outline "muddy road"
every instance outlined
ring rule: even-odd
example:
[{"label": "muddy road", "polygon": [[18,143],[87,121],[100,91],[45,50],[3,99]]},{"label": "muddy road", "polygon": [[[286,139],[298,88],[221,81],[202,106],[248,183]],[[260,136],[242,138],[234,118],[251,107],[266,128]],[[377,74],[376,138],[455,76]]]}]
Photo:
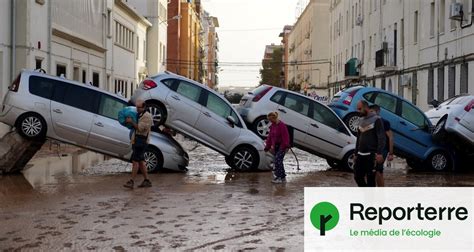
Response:
[{"label": "muddy road", "polygon": [[[45,150],[37,154],[21,175],[0,176],[0,250],[10,251],[19,250],[107,250],[126,251],[149,250],[238,250],[303,251],[303,190],[305,186],[355,186],[351,172],[330,170],[325,160],[297,150],[301,170],[297,170],[295,159],[290,153],[285,162],[289,181],[283,185],[272,185],[270,172],[241,173],[229,172],[222,156],[200,145],[190,142],[184,142],[190,153],[191,161],[188,173],[162,173],[150,175],[154,186],[150,188],[129,190],[121,186],[129,177],[130,164],[113,159],[108,159],[94,153],[64,148],[57,151]],[[470,171],[451,173],[440,173],[413,171],[407,168],[404,160],[397,160],[385,174],[387,186],[474,186],[474,173]]]}]

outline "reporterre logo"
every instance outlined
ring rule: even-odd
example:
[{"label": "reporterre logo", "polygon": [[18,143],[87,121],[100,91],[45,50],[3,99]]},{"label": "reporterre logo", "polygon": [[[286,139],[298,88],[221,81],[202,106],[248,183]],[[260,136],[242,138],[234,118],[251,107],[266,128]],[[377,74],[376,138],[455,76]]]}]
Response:
[{"label": "reporterre logo", "polygon": [[331,203],[327,202],[320,202],[313,207],[310,214],[310,219],[312,224],[316,229],[320,230],[320,235],[325,237],[326,232],[332,229],[337,226],[339,219],[339,212],[336,206]]}]

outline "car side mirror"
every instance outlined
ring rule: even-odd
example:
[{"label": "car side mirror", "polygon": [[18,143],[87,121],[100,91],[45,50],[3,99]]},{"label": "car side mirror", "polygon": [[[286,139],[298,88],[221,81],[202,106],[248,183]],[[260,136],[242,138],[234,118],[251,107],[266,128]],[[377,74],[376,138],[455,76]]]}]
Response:
[{"label": "car side mirror", "polygon": [[430,102],[431,106],[432,104],[434,108],[435,108],[439,107],[439,103],[436,99],[434,100],[433,100]]},{"label": "car side mirror", "polygon": [[235,124],[236,126],[236,122],[235,119],[231,116],[229,116],[226,118],[229,123],[233,128]]}]

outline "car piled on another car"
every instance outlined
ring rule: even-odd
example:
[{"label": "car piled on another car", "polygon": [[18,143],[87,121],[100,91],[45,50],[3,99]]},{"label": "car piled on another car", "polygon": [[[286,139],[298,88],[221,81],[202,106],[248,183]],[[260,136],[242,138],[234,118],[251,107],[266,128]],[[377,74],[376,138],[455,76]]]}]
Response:
[{"label": "car piled on another car", "polygon": [[[17,128],[20,134],[27,138],[42,138],[47,137],[75,145],[124,160],[129,161],[132,153],[129,135],[129,130],[118,122],[118,112],[128,105],[124,98],[97,88],[74,81],[41,73],[35,71],[23,70],[9,88],[0,111],[0,121]],[[179,171],[186,171],[189,160],[188,155],[179,143],[164,134],[152,133],[150,137],[150,143],[145,153],[146,168],[151,172],[166,168]]]},{"label": "car piled on another car", "polygon": [[451,169],[454,164],[454,153],[446,146],[435,143],[431,134],[432,128],[431,122],[421,110],[405,99],[385,90],[371,87],[357,86],[348,88],[337,93],[328,106],[334,110],[343,120],[348,126],[354,134],[356,134],[360,117],[357,111],[357,101],[364,100],[371,104],[376,104],[380,106],[381,110],[380,114],[382,118],[390,122],[392,130],[394,134],[394,149],[396,155],[407,159],[407,163],[413,167],[418,167],[422,165],[438,171]]}]

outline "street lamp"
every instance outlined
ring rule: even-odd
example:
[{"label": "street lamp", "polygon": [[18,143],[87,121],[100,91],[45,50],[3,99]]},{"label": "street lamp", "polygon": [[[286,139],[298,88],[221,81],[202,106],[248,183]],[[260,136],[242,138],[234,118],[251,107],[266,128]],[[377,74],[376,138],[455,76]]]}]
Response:
[{"label": "street lamp", "polygon": [[175,15],[177,16],[173,16],[173,17],[166,20],[160,21],[159,25],[160,24],[161,24],[165,22],[167,22],[171,20],[177,20],[182,18],[182,16],[180,15]]}]

